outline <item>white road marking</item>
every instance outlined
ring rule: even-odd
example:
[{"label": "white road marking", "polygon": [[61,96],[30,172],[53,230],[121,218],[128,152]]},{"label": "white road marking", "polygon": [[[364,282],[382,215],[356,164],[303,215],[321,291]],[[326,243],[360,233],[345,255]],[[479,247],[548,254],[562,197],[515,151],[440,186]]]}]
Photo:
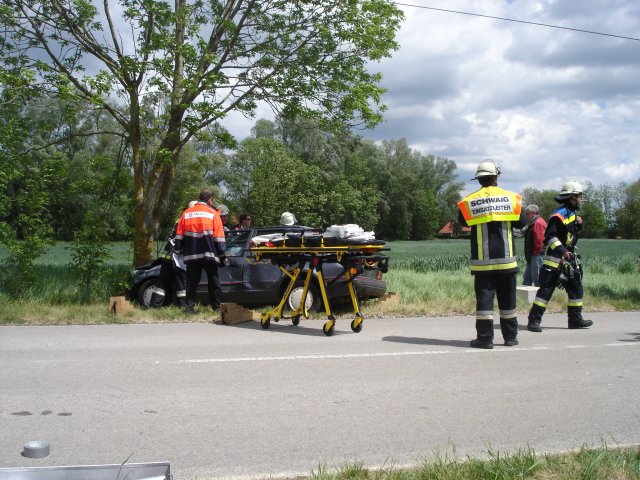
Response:
[{"label": "white road marking", "polygon": [[266,356],[223,358],[186,359],[171,361],[156,361],[155,364],[187,364],[210,363],[253,362],[278,361],[314,360],[361,358],[392,357],[457,354],[461,353],[482,354],[532,351],[555,350],[566,348],[594,348],[628,346],[640,346],[640,342],[630,342],[619,344],[585,345],[572,345],[557,347],[544,346],[530,347],[515,347],[497,348],[492,350],[474,349],[471,348],[451,350],[422,350],[394,352],[353,353],[337,354],[283,355],[285,356]]}]

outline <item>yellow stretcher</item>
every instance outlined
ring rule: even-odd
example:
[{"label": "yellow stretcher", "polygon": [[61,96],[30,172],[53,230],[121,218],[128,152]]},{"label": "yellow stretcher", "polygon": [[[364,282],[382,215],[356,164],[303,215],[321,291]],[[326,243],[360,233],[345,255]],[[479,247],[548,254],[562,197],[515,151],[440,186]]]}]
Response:
[{"label": "yellow stretcher", "polygon": [[[278,305],[272,310],[262,313],[261,318],[261,327],[268,330],[272,319],[276,322],[283,318],[291,318],[293,325],[298,326],[302,316],[309,317],[306,305],[306,297],[315,271],[318,281],[318,285],[328,320],[323,326],[323,331],[326,336],[334,335],[335,320],[326,291],[326,282],[323,276],[322,267],[324,263],[339,263],[343,268],[355,316],[351,324],[352,331],[356,333],[362,331],[363,317],[360,311],[356,292],[352,280],[366,269],[376,269],[385,273],[388,269],[388,256],[379,253],[383,250],[389,250],[382,245],[372,244],[358,245],[304,246],[251,246],[251,252],[256,261],[270,261],[279,266],[280,270],[291,279]],[[283,317],[285,304],[298,278],[304,270],[305,265],[309,265],[304,276],[303,291],[299,306],[292,311],[290,317]]]}]

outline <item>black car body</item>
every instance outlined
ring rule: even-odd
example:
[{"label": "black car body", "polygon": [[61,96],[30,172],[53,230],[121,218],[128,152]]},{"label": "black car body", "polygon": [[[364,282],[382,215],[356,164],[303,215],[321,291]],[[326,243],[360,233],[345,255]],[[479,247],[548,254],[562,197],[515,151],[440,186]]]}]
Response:
[{"label": "black car body", "polygon": [[[255,262],[249,249],[251,239],[256,236],[277,233],[305,232],[313,229],[301,226],[289,226],[285,227],[258,227],[247,230],[233,230],[226,233],[227,255],[226,264],[218,269],[223,295],[223,301],[235,303],[247,307],[253,307],[278,304],[289,282],[289,278],[275,265],[270,262]],[[136,269],[133,274],[133,286],[131,297],[147,307],[160,272],[160,262],[157,260],[149,266]],[[325,278],[327,294],[332,304],[349,301],[349,294],[342,265],[336,263],[325,263],[321,272]],[[359,300],[382,297],[386,291],[386,283],[380,270],[367,269],[353,280]],[[311,311],[321,311],[323,307],[316,280],[315,285],[311,285],[306,301],[307,308]],[[209,304],[206,276],[204,272],[197,290],[198,301],[203,304]],[[287,301],[292,309],[298,306],[302,292],[302,280],[293,289]],[[166,303],[170,302],[174,295],[166,294]],[[301,273],[299,279],[305,278]]]}]

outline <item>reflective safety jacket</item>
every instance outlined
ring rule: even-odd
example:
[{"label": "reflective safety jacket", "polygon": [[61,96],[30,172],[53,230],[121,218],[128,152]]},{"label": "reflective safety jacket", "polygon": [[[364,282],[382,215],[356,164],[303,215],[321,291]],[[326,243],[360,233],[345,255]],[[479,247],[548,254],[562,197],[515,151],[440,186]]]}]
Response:
[{"label": "reflective safety jacket", "polygon": [[582,225],[577,223],[577,218],[576,211],[571,209],[570,206],[564,205],[555,210],[549,220],[545,234],[545,241],[546,249],[543,264],[552,268],[559,268],[561,258],[567,250],[572,252],[578,240],[578,233],[581,229]]},{"label": "reflective safety jacket", "polygon": [[479,274],[500,273],[516,273],[518,268],[513,233],[513,227],[523,228],[527,223],[526,215],[522,209],[521,196],[512,192],[493,186],[483,188],[469,195],[459,202],[459,221],[462,225],[471,227],[471,273],[475,275]]},{"label": "reflective safety jacket", "polygon": [[183,254],[184,262],[207,259],[220,263],[220,258],[226,256],[226,247],[224,231],[219,213],[206,203],[200,201],[194,206],[185,210],[180,218],[176,231],[174,252]]}]

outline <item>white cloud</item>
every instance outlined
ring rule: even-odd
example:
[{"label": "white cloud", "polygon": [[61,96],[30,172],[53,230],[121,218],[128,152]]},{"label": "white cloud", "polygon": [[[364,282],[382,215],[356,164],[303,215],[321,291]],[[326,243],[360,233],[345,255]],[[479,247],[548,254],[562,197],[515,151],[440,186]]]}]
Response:
[{"label": "white cloud", "polygon": [[[472,177],[477,162],[492,157],[504,167],[501,184],[518,191],[526,186],[557,189],[569,177],[597,184],[636,180],[640,174],[640,85],[639,42],[551,28],[407,7],[403,7],[407,18],[398,36],[401,47],[392,58],[373,66],[384,74],[383,84],[388,91],[383,100],[389,107],[384,123],[371,132],[361,132],[364,136],[375,140],[405,138],[413,148],[452,159],[457,163],[462,181]],[[433,1],[427,6],[557,25],[634,37],[640,29],[640,4],[634,0],[534,1],[505,2],[481,0]],[[418,0],[406,3],[426,4]]]},{"label": "white cloud", "polygon": [[[363,136],[377,141],[406,138],[411,147],[424,153],[446,157],[457,162],[460,180],[471,178],[479,161],[490,157],[504,167],[500,185],[518,191],[528,186],[543,189],[559,189],[567,178],[598,184],[636,181],[640,175],[640,66],[638,59],[640,42],[546,27],[402,6],[406,19],[397,37],[401,47],[391,58],[371,65],[370,70],[383,72],[383,86],[388,90],[383,99],[388,108],[384,121],[372,131],[357,131]],[[640,3],[635,0],[584,0],[579,2],[547,0],[498,1],[494,0],[417,0],[407,3],[636,37],[640,29]],[[223,124],[240,139],[246,137],[257,118],[274,118],[265,106],[251,119],[231,114]],[[466,190],[476,188],[475,182],[468,182]]]}]

